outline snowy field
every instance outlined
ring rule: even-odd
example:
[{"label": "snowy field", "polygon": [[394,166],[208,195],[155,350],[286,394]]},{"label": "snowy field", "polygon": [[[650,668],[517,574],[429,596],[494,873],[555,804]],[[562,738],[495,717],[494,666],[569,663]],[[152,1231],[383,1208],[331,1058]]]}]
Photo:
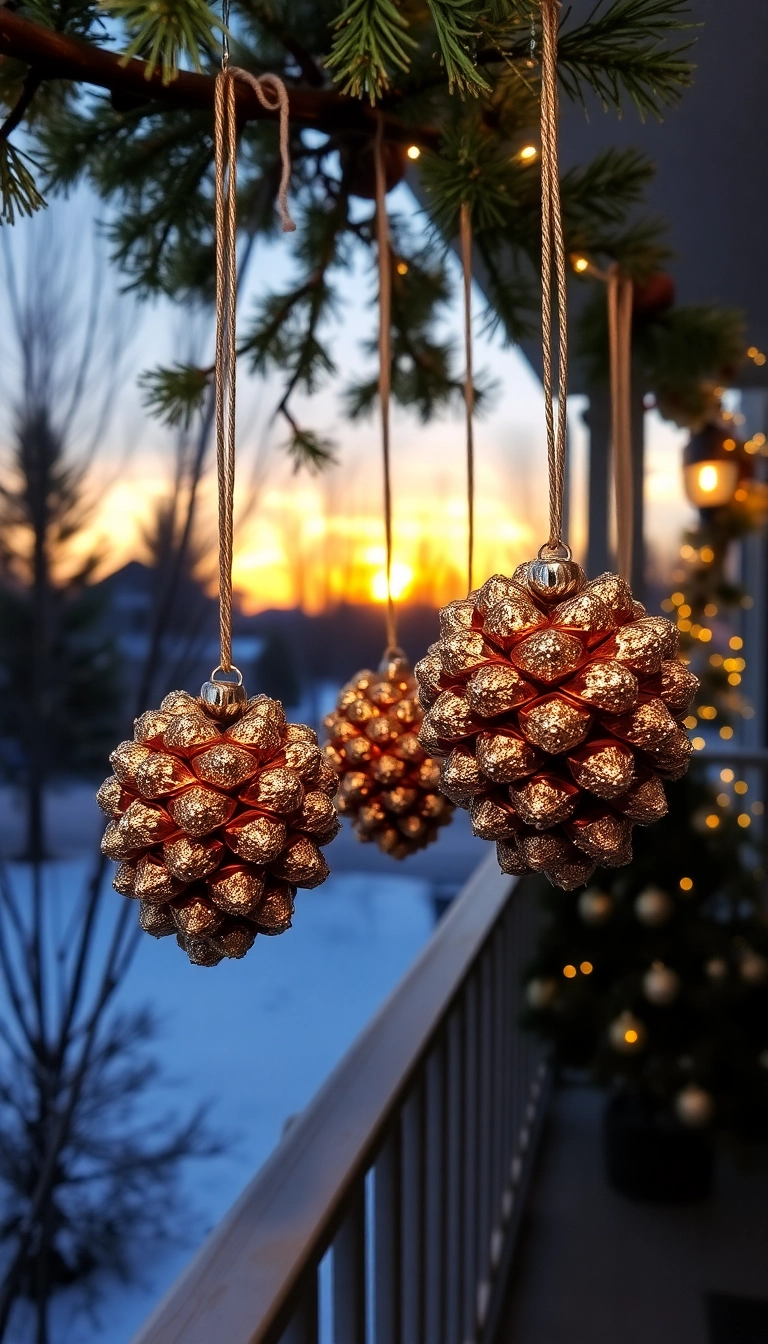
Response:
[{"label": "snowy field", "polygon": [[[92,1321],[61,1304],[52,1344],[125,1344],[212,1226],[219,1220],[276,1144],[287,1120],[302,1109],[415,957],[434,928],[436,903],[456,890],[488,850],[471,835],[463,812],[434,847],[403,866],[356,842],[346,827],[327,853],[334,873],[321,888],[298,894],[294,926],[283,938],[259,939],[245,960],[208,969],[191,967],[170,938],[159,942],[144,937],[121,1000],[126,1007],[150,1004],[161,1025],[161,1035],[150,1049],[161,1065],[165,1085],[148,1109],[162,1115],[170,1106],[187,1113],[199,1102],[211,1101],[210,1127],[230,1140],[223,1155],[188,1164],[184,1179],[186,1245],[171,1247],[145,1267],[140,1285],[111,1286]],[[49,829],[58,859],[49,866],[49,880],[63,896],[84,871],[83,858],[99,828],[89,791],[78,788],[52,797]],[[19,836],[10,799],[6,797],[0,841],[4,854],[12,853]]]}]

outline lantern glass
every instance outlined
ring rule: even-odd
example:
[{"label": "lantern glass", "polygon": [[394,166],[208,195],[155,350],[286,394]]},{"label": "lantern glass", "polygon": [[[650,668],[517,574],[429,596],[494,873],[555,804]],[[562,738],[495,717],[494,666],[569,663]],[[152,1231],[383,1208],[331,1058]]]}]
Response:
[{"label": "lantern glass", "polygon": [[732,460],[712,459],[695,462],[684,466],[683,473],[686,493],[691,503],[700,508],[709,508],[720,507],[732,501],[740,477],[738,463]]}]

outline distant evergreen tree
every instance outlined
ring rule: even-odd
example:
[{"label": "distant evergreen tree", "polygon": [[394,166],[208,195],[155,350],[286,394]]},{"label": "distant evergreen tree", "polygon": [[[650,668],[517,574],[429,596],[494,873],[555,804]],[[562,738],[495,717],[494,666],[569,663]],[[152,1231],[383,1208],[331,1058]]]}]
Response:
[{"label": "distant evergreen tree", "polygon": [[12,424],[12,446],[0,472],[0,771],[23,790],[28,804],[26,852],[32,859],[44,854],[43,796],[46,785],[54,776],[93,775],[100,767],[118,724],[117,657],[112,641],[104,634],[102,602],[88,584],[100,557],[92,553],[78,559],[73,544],[89,523],[88,465],[93,449],[75,445],[77,416],[95,373],[101,381],[91,434],[104,430],[100,410],[113,397],[115,367],[110,371],[109,341],[105,347],[97,310],[92,309],[78,326],[61,249],[49,246],[39,259],[34,272],[29,269],[21,289],[16,276],[9,287],[10,331],[19,375]]}]

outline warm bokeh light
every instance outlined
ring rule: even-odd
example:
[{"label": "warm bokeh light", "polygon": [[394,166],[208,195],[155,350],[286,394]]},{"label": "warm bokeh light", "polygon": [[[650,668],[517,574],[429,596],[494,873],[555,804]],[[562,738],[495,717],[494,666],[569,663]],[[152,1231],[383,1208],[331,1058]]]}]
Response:
[{"label": "warm bokeh light", "polygon": [[634,1029],[630,1028],[625,1031],[624,1036],[624,1040],[629,1044],[635,1044],[638,1040],[638,1032]]},{"label": "warm bokeh light", "polygon": [[583,257],[576,257],[573,263],[574,269],[579,273],[583,273],[588,269],[589,263],[587,259]]},{"label": "warm bokeh light", "polygon": [[679,882],[680,889],[687,892],[693,889],[693,882],[691,878],[687,877],[682,877]]},{"label": "warm bokeh light", "polygon": [[566,978],[574,978],[577,974],[576,967],[568,963],[563,969],[563,973]]},{"label": "warm bokeh light", "polygon": [[421,152],[419,147],[415,145],[410,145],[407,150],[407,154],[408,158],[415,161],[419,158]]},{"label": "warm bokeh light", "polygon": [[519,158],[524,162],[531,162],[537,157],[537,150],[535,146],[531,145],[526,145],[519,151]]},{"label": "warm bokeh light", "polygon": [[580,970],[584,975],[588,975],[592,973],[593,969],[593,964],[588,961],[583,961],[580,965]]},{"label": "warm bokeh light", "polygon": [[[413,581],[414,575],[412,568],[407,565],[396,562],[392,564],[390,579],[389,590],[393,599],[398,600],[406,595]],[[386,568],[381,568],[375,572],[371,580],[371,595],[375,601],[382,602],[386,601],[388,597],[388,590]]]}]

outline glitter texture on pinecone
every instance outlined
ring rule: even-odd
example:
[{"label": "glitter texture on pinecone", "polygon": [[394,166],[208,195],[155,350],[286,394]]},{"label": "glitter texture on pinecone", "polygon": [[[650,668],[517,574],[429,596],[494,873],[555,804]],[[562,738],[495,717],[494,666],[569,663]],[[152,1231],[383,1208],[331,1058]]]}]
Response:
[{"label": "glitter texture on pinecone", "polygon": [[296,887],[315,887],[326,879],[329,870],[319,847],[328,843],[340,829],[332,800],[339,781],[324,760],[313,729],[287,723],[280,703],[265,696],[244,700],[223,718],[187,692],[175,691],[166,696],[158,710],[145,713],[135,721],[134,740],[121,743],[109,757],[115,773],[99,788],[98,803],[110,818],[102,843],[103,853],[120,863],[113,884],[118,892],[138,900],[141,927],[158,938],[173,934],[194,964],[214,965],[224,957],[244,957],[258,933],[275,935],[290,927]]},{"label": "glitter texture on pinecone", "polygon": [[383,660],[378,672],[362,671],[341,690],[335,711],[324,720],[329,741],[325,748],[326,759],[341,777],[337,805],[340,812],[349,816],[359,840],[376,843],[381,850],[400,860],[435,841],[439,828],[450,822],[455,806],[440,791],[440,763],[420,745],[418,735],[423,718],[415,677],[404,655],[399,651]]},{"label": "glitter texture on pinecone", "polygon": [[452,801],[470,811],[474,834],[495,842],[502,871],[518,875],[542,870],[552,883],[568,891],[588,881],[597,865],[619,866],[630,862],[632,826],[652,824],[668,811],[662,780],[679,778],[686,772],[692,748],[681,722],[699,683],[677,657],[678,633],[671,621],[647,614],[620,577],[607,573],[589,582],[575,562],[537,560],[518,567],[513,577],[493,576],[465,600],[452,602],[441,611],[441,636],[415,668],[425,715],[419,740],[430,755],[442,757],[441,788]]}]

